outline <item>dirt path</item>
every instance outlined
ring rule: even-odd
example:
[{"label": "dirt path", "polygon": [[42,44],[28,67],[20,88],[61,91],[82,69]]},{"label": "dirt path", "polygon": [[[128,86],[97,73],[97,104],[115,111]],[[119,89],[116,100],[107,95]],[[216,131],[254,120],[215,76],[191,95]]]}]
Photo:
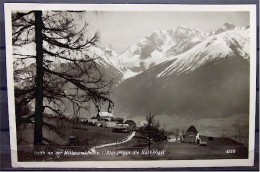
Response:
[{"label": "dirt path", "polygon": [[136,133],[134,130],[131,134],[121,141],[119,142],[117,142],[105,144],[99,146],[95,146],[90,149],[90,152],[95,153],[96,151],[96,149],[106,147],[119,145],[127,142],[131,140],[132,140],[133,136],[134,137]]}]

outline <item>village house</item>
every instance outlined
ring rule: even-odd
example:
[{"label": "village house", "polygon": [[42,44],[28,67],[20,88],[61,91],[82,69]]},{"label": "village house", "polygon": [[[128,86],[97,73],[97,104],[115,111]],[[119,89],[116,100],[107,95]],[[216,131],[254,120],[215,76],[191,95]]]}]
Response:
[{"label": "village house", "polygon": [[111,121],[103,121],[101,125],[103,127],[110,128],[114,128],[117,124],[115,122]]},{"label": "village house", "polygon": [[129,125],[127,124],[117,124],[113,129],[112,131],[115,132],[129,132]]},{"label": "village house", "polygon": [[113,114],[109,112],[99,112],[96,117],[97,117],[97,120],[100,121],[111,121],[113,118]]},{"label": "village house", "polygon": [[195,127],[196,126],[191,125],[193,126],[191,126],[187,129],[185,134],[184,137],[184,142],[189,143],[196,143],[196,141],[198,138],[198,133],[199,133]]},{"label": "village house", "polygon": [[118,124],[122,124],[124,120],[124,118],[116,117],[118,118],[114,118],[111,120]]},{"label": "village house", "polygon": [[126,124],[130,125],[129,126],[129,130],[131,131],[136,130],[136,126],[137,127],[135,122],[132,120],[127,120],[123,123]]}]

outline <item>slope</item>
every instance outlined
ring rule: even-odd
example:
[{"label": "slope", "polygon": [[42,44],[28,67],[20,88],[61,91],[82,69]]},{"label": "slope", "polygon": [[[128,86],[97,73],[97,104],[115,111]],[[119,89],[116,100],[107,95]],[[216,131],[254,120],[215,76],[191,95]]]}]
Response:
[{"label": "slope", "polygon": [[206,39],[185,53],[173,57],[167,61],[155,66],[132,78],[130,78],[121,83],[114,91],[114,96],[116,99],[116,112],[130,116],[137,116],[144,115],[148,113],[163,114],[171,115],[174,114],[184,115],[197,118],[211,117],[213,118],[223,116],[227,114],[242,113],[248,114],[249,90],[249,45],[248,30],[242,31],[230,31],[217,35],[212,36]]}]

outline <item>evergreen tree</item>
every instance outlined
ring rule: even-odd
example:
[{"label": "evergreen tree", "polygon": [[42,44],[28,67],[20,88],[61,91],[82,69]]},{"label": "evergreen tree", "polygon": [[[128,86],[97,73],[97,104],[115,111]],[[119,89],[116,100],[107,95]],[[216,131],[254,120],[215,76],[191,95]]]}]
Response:
[{"label": "evergreen tree", "polygon": [[[43,121],[43,116],[46,111],[50,112],[55,116],[63,116],[66,109],[69,105],[73,110],[73,114],[78,114],[80,110],[89,108],[90,101],[99,107],[101,103],[106,101],[111,102],[109,98],[111,82],[106,81],[103,74],[95,62],[95,55],[88,54],[88,49],[95,45],[99,38],[97,33],[89,37],[86,30],[88,24],[85,22],[78,22],[84,20],[82,16],[84,16],[85,12],[79,11],[32,11],[26,12],[16,11],[12,13],[12,30],[13,54],[15,59],[14,68],[14,76],[19,88],[15,95],[18,100],[24,105],[34,109],[34,115],[31,117],[35,118],[34,131],[34,144],[39,145],[43,144],[43,140],[48,141],[43,135],[42,129],[44,125],[51,129],[56,130],[56,127]],[[70,89],[67,90],[63,89],[66,87]]]}]

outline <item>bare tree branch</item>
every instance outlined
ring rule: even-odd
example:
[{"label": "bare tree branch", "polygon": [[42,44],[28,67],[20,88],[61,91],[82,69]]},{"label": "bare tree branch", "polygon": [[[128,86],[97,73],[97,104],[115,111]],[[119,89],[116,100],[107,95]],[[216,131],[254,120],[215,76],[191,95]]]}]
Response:
[{"label": "bare tree branch", "polygon": [[[45,118],[42,123],[45,127],[61,136],[64,134],[54,125],[48,122],[48,120],[58,120],[58,117],[65,118],[64,112],[69,109],[71,114],[78,116],[81,110],[87,110],[92,103],[98,108],[104,102],[109,102],[114,103],[109,98],[112,81],[106,81],[103,74],[95,61],[100,57],[88,52],[89,48],[96,45],[99,38],[97,33],[88,38],[86,29],[89,24],[77,25],[73,16],[75,14],[82,14],[82,11],[51,11],[43,12],[40,19],[35,17],[35,11],[30,11],[25,13],[17,12],[12,13],[12,32],[13,46],[18,49],[13,55],[16,57],[15,68],[15,79],[17,83],[16,95],[16,105],[18,110],[26,107],[30,108],[35,107],[35,99],[38,95],[36,92],[36,75],[39,70],[43,70],[42,81],[44,87],[40,90],[43,94],[42,112],[34,112],[33,114],[41,114],[40,118]],[[39,37],[35,37],[36,27],[41,27],[40,35],[42,38],[42,54],[36,56],[22,53],[19,50],[26,46],[34,50],[33,54],[37,54],[35,49],[38,45],[37,40]],[[35,63],[28,65],[25,60],[31,59],[35,59],[36,65],[39,57],[42,56],[42,65],[37,69]],[[47,136],[41,138],[49,144],[54,144]],[[24,118],[28,115],[17,113],[17,119]],[[47,111],[52,114],[44,115]],[[39,124],[35,122],[36,127]],[[30,115],[30,118],[35,117]]]}]

